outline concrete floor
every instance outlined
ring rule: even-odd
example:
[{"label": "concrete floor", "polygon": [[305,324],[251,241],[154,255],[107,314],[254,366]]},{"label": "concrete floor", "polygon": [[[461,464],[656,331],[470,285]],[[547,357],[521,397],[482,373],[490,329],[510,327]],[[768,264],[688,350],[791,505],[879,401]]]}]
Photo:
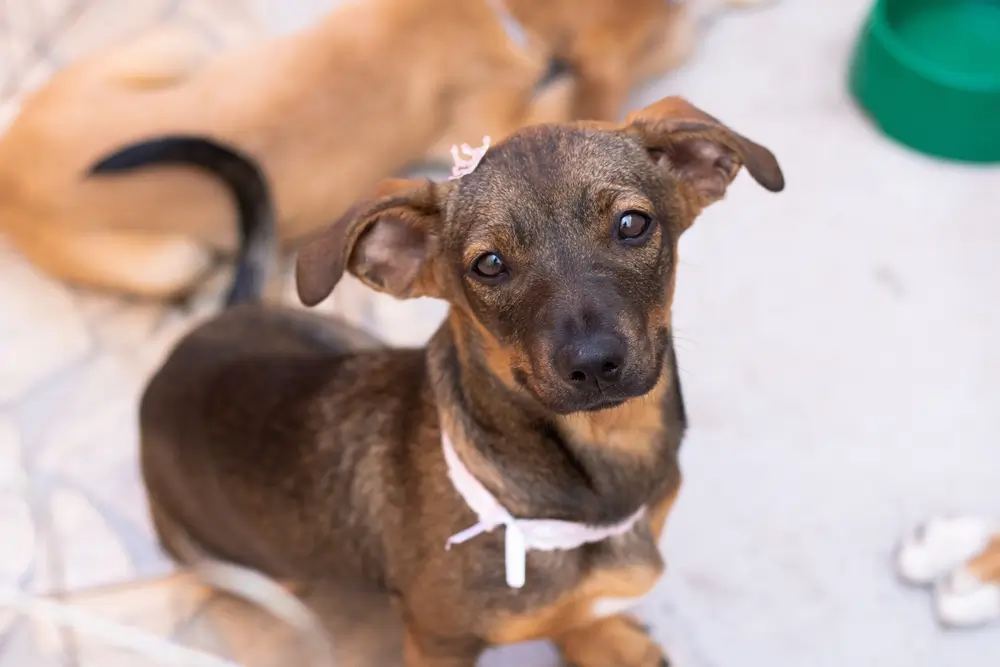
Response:
[{"label": "concrete floor", "polygon": [[[708,30],[694,58],[684,69],[634,95],[634,107],[678,92],[775,152],[785,171],[789,187],[780,195],[768,194],[742,175],[725,201],[710,209],[683,240],[675,315],[683,380],[692,427],[682,453],[686,485],[666,536],[669,576],[641,611],[682,667],[805,665],[812,667],[994,667],[1000,663],[1000,628],[945,633],[933,623],[927,595],[899,586],[888,563],[896,540],[913,523],[941,510],[964,510],[1000,517],[1000,410],[1000,351],[990,343],[1000,336],[1000,169],[951,165],[914,154],[879,135],[848,98],[843,79],[851,45],[869,3],[859,0],[812,2],[786,0],[764,9],[726,15]],[[33,556],[17,548],[0,553],[0,575],[31,589],[85,586],[157,574],[164,566],[151,541],[134,468],[134,401],[146,372],[192,317],[66,290],[36,275],[9,252],[0,259],[3,368],[0,386],[0,456],[33,479],[45,505],[23,506],[18,496],[0,494],[3,543],[28,545],[33,535],[53,535]],[[374,319],[390,339],[405,343],[429,333],[441,311],[437,304],[379,302]],[[517,650],[490,657],[489,664],[548,664],[553,658],[546,650]]]},{"label": "concrete floor", "polygon": [[636,105],[678,91],[775,151],[788,177],[787,192],[770,196],[743,177],[726,201],[708,212],[683,241],[676,312],[684,386],[693,426],[682,456],[687,482],[666,538],[670,573],[647,614],[680,634],[700,665],[918,666],[985,667],[1000,664],[1000,628],[945,634],[933,624],[926,595],[899,587],[888,564],[897,535],[928,514],[955,509],[1000,517],[1000,351],[995,344],[1000,335],[1000,170],[958,166],[923,158],[878,135],[845,91],[845,69],[855,35],[869,4],[862,0],[784,2],[753,15],[729,15],[710,31],[691,66],[635,97]]}]

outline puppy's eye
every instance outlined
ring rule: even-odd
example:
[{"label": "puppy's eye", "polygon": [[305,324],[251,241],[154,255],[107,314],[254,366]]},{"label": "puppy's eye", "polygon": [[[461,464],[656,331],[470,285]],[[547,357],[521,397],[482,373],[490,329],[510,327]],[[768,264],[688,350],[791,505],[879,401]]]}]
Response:
[{"label": "puppy's eye", "polygon": [[616,237],[621,241],[633,243],[642,241],[649,231],[652,226],[652,219],[646,214],[635,211],[627,211],[619,216],[616,225]]},{"label": "puppy's eye", "polygon": [[472,273],[478,278],[486,282],[493,282],[501,279],[508,274],[507,268],[500,256],[495,253],[484,253],[475,260],[472,265]]}]

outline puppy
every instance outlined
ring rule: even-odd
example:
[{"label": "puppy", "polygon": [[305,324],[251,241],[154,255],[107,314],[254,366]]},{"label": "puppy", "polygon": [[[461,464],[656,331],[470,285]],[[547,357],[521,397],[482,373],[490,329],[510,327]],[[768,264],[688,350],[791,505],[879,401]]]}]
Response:
[{"label": "puppy", "polygon": [[513,46],[489,0],[348,0],[319,23],[293,35],[240,47],[214,57],[189,35],[169,33],[107,48],[62,70],[24,102],[20,112],[0,140],[0,228],[29,260],[50,275],[79,285],[158,298],[175,297],[192,289],[212,266],[217,252],[231,253],[237,245],[233,212],[222,186],[190,170],[176,169],[115,179],[85,179],[89,165],[118,145],[164,134],[210,136],[254,157],[271,181],[277,212],[277,234],[283,245],[293,245],[345,212],[355,195],[428,154],[453,125],[463,125],[461,141],[477,140],[485,134],[498,139],[526,123],[568,119],[569,87],[555,82],[543,91],[536,90],[547,70],[547,61]]},{"label": "puppy", "polygon": [[[679,98],[668,98],[629,116],[624,123],[551,124],[522,129],[490,148],[472,173],[444,182],[394,180],[385,182],[301,250],[297,267],[298,293],[307,306],[326,299],[346,270],[373,289],[401,298],[428,296],[448,301],[449,315],[425,349],[389,349],[345,324],[306,312],[241,302],[186,336],[149,383],[140,410],[142,469],[155,523],[168,548],[179,530],[206,554],[294,582],[365,581],[394,595],[405,627],[404,656],[407,667],[471,667],[486,646],[552,638],[569,662],[584,667],[658,667],[664,655],[626,610],[654,586],[665,566],[657,545],[682,480],[676,455],[687,426],[671,332],[671,306],[678,262],[678,241],[705,207],[721,199],[743,165],[766,190],[781,191],[785,182],[773,154]],[[267,224],[266,214],[244,224],[247,230]]]}]

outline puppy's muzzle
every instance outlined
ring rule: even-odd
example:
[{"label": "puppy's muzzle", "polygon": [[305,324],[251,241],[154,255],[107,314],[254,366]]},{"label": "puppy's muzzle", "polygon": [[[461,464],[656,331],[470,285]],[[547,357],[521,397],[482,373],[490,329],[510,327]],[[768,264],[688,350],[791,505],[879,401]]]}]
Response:
[{"label": "puppy's muzzle", "polygon": [[592,393],[616,386],[622,378],[626,355],[626,345],[618,336],[610,333],[596,333],[591,335],[574,338],[555,353],[554,366],[563,382],[574,389],[583,393]]}]

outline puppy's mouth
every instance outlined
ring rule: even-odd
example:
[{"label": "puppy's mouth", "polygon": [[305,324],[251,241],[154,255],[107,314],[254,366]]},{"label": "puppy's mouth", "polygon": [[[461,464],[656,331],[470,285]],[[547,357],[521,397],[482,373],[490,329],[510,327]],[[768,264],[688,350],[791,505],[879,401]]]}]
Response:
[{"label": "puppy's mouth", "polygon": [[[625,386],[617,385],[611,388],[602,388],[594,392],[567,397],[562,415],[574,412],[597,412],[618,407],[632,400],[643,398],[654,389],[661,373],[655,372],[629,383]],[[659,364],[654,364],[655,368],[660,368]]]},{"label": "puppy's mouth", "polygon": [[597,412],[615,408],[621,406],[629,400],[628,398],[622,398],[602,396],[597,400],[578,411],[583,412]]},{"label": "puppy's mouth", "polygon": [[562,415],[583,412],[597,412],[618,407],[631,400],[643,397],[655,388],[660,373],[652,373],[638,381],[605,388],[597,388],[588,392],[567,391],[566,387],[557,385],[550,387],[545,383],[538,383],[536,378],[530,378],[522,372],[514,371],[515,380],[523,387],[544,407],[555,414]]}]

